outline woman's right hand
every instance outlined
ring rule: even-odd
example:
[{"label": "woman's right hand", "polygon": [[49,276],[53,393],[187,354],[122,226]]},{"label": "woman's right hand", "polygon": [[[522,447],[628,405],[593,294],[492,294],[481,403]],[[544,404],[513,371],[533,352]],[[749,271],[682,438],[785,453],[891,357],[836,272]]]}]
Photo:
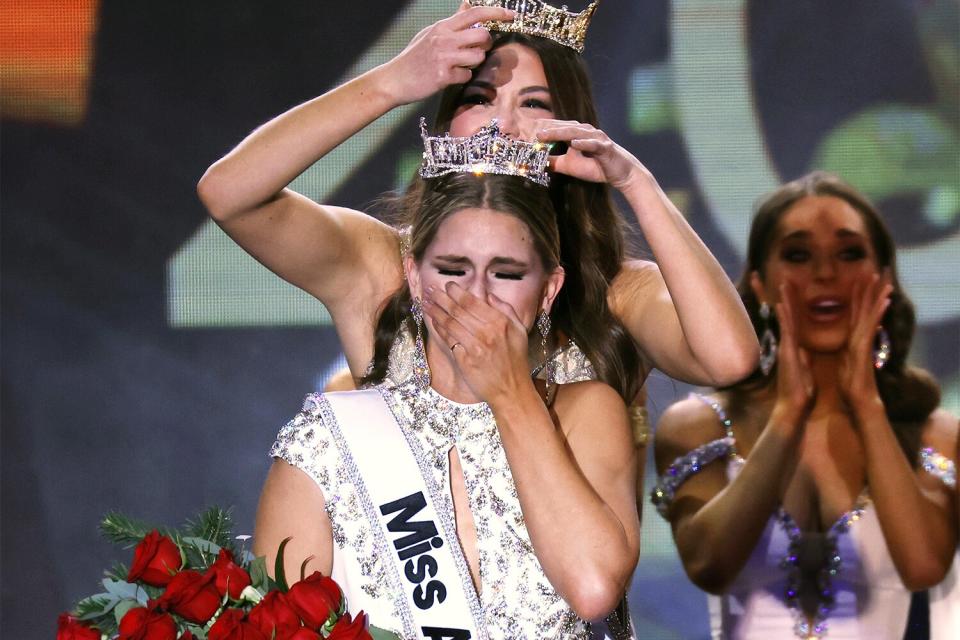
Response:
[{"label": "woman's right hand", "polygon": [[816,388],[810,366],[808,353],[797,343],[796,312],[798,305],[795,287],[790,283],[785,283],[780,286],[781,301],[775,305],[780,334],[777,356],[777,394],[773,413],[796,425],[801,424],[815,404]]},{"label": "woman's right hand", "polygon": [[400,104],[412,103],[429,97],[452,84],[462,84],[470,81],[472,70],[483,62],[492,44],[491,35],[485,27],[475,25],[491,21],[512,21],[515,15],[513,11],[498,7],[472,7],[464,2],[455,14],[426,27],[415,36],[404,50],[384,66],[384,76],[390,84],[387,88]]}]

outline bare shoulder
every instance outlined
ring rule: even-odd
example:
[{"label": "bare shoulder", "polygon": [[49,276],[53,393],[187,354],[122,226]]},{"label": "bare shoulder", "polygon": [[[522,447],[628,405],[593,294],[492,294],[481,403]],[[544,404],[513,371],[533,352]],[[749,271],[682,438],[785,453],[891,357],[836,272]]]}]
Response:
[{"label": "bare shoulder", "polygon": [[661,415],[655,430],[654,450],[658,471],[662,471],[677,458],[684,455],[697,447],[723,436],[723,432],[716,413],[713,409],[700,399],[692,395],[673,404]]},{"label": "bare shoulder", "polygon": [[629,423],[625,402],[613,388],[601,381],[590,380],[559,385],[553,407],[564,433],[569,439],[573,437],[580,438],[601,435],[605,438],[613,438],[619,441],[622,437],[626,441],[630,440]]},{"label": "bare shoulder", "polygon": [[928,418],[922,429],[921,438],[922,446],[932,448],[938,453],[952,458],[956,456],[958,451],[958,437],[960,437],[960,422],[956,416],[943,409],[936,409]]}]

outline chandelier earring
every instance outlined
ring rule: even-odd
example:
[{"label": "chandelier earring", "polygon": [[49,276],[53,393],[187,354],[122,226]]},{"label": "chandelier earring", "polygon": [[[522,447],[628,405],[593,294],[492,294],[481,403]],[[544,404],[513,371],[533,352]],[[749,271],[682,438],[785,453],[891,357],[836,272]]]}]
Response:
[{"label": "chandelier earring", "polygon": [[891,356],[892,346],[888,333],[881,324],[877,329],[874,344],[874,350],[873,352],[875,369],[880,370],[887,364]]},{"label": "chandelier earring", "polygon": [[416,330],[415,337],[415,347],[413,357],[413,378],[415,382],[420,389],[425,389],[430,386],[431,379],[430,372],[427,360],[423,337],[423,316],[422,303],[420,297],[413,297],[410,309],[415,325]]},{"label": "chandelier earring", "polygon": [[549,399],[554,382],[555,374],[553,361],[550,359],[548,351],[548,338],[551,332],[552,324],[549,314],[545,310],[541,310],[537,318],[537,326],[538,330],[541,335],[541,345],[544,362],[543,366],[546,368],[546,396]]},{"label": "chandelier earring", "polygon": [[760,343],[761,350],[760,359],[760,369],[764,376],[769,376],[776,362],[778,349],[778,342],[775,335],[772,330],[770,318],[772,313],[770,306],[767,302],[761,302],[759,309],[759,313],[764,325],[764,330],[761,336]]}]

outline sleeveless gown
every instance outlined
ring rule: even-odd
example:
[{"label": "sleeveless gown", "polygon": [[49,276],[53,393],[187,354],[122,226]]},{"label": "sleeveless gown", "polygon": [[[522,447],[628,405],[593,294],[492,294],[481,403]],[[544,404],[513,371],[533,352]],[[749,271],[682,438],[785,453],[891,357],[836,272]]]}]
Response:
[{"label": "sleeveless gown", "polygon": [[[755,548],[738,576],[723,595],[707,597],[713,639],[764,640],[775,638],[816,638],[874,640],[902,640],[912,595],[902,584],[886,545],[877,515],[865,490],[851,510],[844,514],[823,533],[802,531],[783,508],[779,508],[770,518]],[[735,478],[745,460],[737,454],[732,424],[719,403],[702,396],[697,396],[715,411],[727,435],[704,445],[677,459],[660,479],[651,497],[661,514],[666,513],[676,488],[692,475],[715,461],[725,463],[728,481]],[[921,461],[937,458],[946,470],[937,474],[946,484],[955,483],[954,463],[928,450],[921,451]]]}]

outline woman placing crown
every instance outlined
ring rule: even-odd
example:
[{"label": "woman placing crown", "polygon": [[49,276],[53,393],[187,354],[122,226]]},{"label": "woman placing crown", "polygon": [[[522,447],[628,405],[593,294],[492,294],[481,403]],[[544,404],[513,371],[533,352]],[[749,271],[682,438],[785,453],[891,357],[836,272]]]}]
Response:
[{"label": "woman placing crown", "polygon": [[[532,13],[519,14],[498,6],[464,6],[454,15],[423,30],[395,59],[266,123],[206,172],[197,190],[212,216],[231,237],[270,269],[323,302],[333,319],[354,378],[364,376],[377,349],[390,339],[374,333],[381,305],[403,284],[399,231],[357,211],[317,204],[285,188],[290,181],[346,139],[394,107],[416,101],[443,90],[435,127],[456,136],[470,135],[496,118],[502,130],[511,136],[568,144],[569,152],[551,161],[555,173],[550,192],[559,225],[561,264],[579,274],[583,285],[578,297],[583,308],[596,311],[585,322],[613,332],[614,342],[594,339],[592,332],[571,324],[571,286],[561,290],[554,307],[568,310],[558,318],[548,339],[551,351],[578,335],[574,353],[557,368],[569,382],[591,376],[606,381],[630,401],[651,364],[676,377],[704,384],[724,384],[740,378],[753,368],[758,349],[747,318],[725,274],[643,166],[595,127],[597,120],[584,65],[578,55],[591,9],[574,17],[533,1],[519,4]],[[611,204],[609,186],[619,189],[633,209],[659,264],[626,260],[621,223]],[[408,194],[408,207],[423,197],[424,183],[416,178]],[[639,430],[637,443],[646,442],[646,431]],[[551,11],[549,21],[537,11]]]},{"label": "woman placing crown", "polygon": [[[426,28],[394,59],[315,99],[294,108],[262,126],[208,170],[197,187],[200,197],[217,223],[248,252],[280,276],[319,299],[332,315],[353,376],[362,376],[373,356],[373,329],[379,307],[402,283],[398,231],[360,212],[313,202],[285,188],[293,179],[334,148],[393,107],[424,99],[444,89],[435,129],[457,136],[469,135],[496,118],[505,134],[568,144],[571,150],[551,161],[557,176],[551,188],[560,226],[562,263],[584,273],[588,305],[609,297],[612,311],[647,361],[674,377],[703,384],[725,384],[745,376],[755,365],[758,349],[744,310],[722,269],[659,187],[651,174],[631,155],[595,128],[597,119],[584,66],[566,34],[575,33],[581,46],[586,21],[567,29],[537,28],[544,20],[495,6],[464,6],[457,13]],[[610,187],[620,190],[632,208],[659,265],[625,259],[621,222],[608,197]],[[601,378],[610,381],[616,376],[594,344],[580,344]],[[492,38],[490,30],[515,23],[522,33],[504,33]],[[636,364],[642,379],[650,365]],[[423,185],[416,180],[410,192],[415,195]],[[557,327],[568,336],[572,327]],[[475,0],[476,5],[496,4]]]},{"label": "woman placing crown", "polygon": [[[589,639],[589,620],[608,614],[629,582],[640,547],[634,489],[636,464],[624,403],[617,391],[597,380],[558,385],[549,408],[527,362],[531,347],[546,361],[551,319],[573,321],[554,305],[562,286],[584,287],[578,273],[561,268],[559,232],[542,171],[547,149],[501,137],[495,125],[468,139],[430,138],[423,174],[430,175],[416,209],[408,212],[411,244],[404,260],[405,283],[383,306],[378,327],[396,337],[405,329],[414,337],[413,374],[402,384],[379,384],[366,390],[309,396],[302,412],[281,431],[271,453],[276,457],[258,508],[255,548],[269,553],[291,535],[285,554],[288,575],[297,575],[305,558],[342,585],[352,612],[365,611],[371,624],[405,638]],[[613,338],[591,327],[573,337],[611,342]],[[374,369],[383,371],[387,354],[379,354]]]}]

